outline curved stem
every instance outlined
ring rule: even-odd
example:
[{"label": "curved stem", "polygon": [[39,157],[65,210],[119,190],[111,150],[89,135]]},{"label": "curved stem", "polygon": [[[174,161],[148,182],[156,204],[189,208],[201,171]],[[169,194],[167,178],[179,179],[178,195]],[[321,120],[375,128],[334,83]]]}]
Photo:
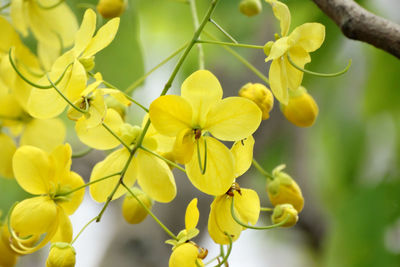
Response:
[{"label": "curved stem", "polygon": [[217,22],[210,18],[209,21],[220,31],[229,39],[234,43],[237,44],[239,43],[225,30],[220,26]]},{"label": "curved stem", "polygon": [[[196,5],[195,0],[188,0],[189,2],[190,7],[193,20],[193,22],[195,30],[199,27],[199,21],[198,19]],[[203,48],[201,44],[199,44],[197,45],[199,53],[198,55],[199,57],[199,69],[203,69],[205,68],[204,57],[204,52]]]},{"label": "curved stem", "polygon": [[74,153],[72,154],[72,158],[77,158],[82,157],[86,155],[92,151],[94,149],[92,148],[88,148],[85,150],[80,152]]},{"label": "curved stem", "polygon": [[10,1],[10,2],[7,3],[0,7],[0,11],[3,11],[1,10],[5,9],[11,5],[11,1],[11,0]]},{"label": "curved stem", "polygon": [[[255,74],[263,81],[268,85],[269,85],[269,81],[267,77],[264,75],[247,60],[235,51],[234,50],[227,46],[221,46],[237,59],[248,68]],[[219,40],[216,38],[212,35],[206,32],[204,32],[208,37],[214,40]]]},{"label": "curved stem", "polygon": [[186,173],[186,170],[174,162],[158,154],[153,151],[150,151],[152,150],[146,148],[141,145],[139,148],[153,155],[169,164]]},{"label": "curved stem", "polygon": [[267,207],[266,207],[262,207],[261,206],[260,211],[271,212],[275,209]]},{"label": "curved stem", "polygon": [[253,166],[264,176],[268,179],[269,179],[273,180],[274,178],[269,172],[265,171],[259,163],[253,158],[252,161]]},{"label": "curved stem", "polygon": [[229,234],[225,232],[224,234],[228,237],[229,241],[229,246],[225,256],[223,258],[221,262],[217,265],[214,267],[219,267],[226,263],[231,253],[233,244],[232,243],[232,238]]},{"label": "curved stem", "polygon": [[338,72],[334,73],[329,73],[331,74],[325,73],[320,73],[307,70],[303,68],[302,68],[294,63],[289,54],[287,56],[289,62],[292,66],[298,70],[303,72],[309,74],[316,76],[323,77],[334,77],[339,76],[347,72],[351,65],[352,61],[351,58],[349,61],[347,66],[342,70]]},{"label": "curved stem", "polygon": [[55,8],[64,2],[66,0],[60,0],[56,3],[48,6],[46,6],[42,4],[41,4],[40,0],[37,0],[35,1],[38,6],[42,9],[45,9],[46,10]]},{"label": "curved stem", "polygon": [[72,190],[64,193],[57,194],[57,196],[55,197],[61,196],[65,196],[73,193],[87,187],[88,186],[102,181],[113,177],[121,174],[121,172],[117,172],[98,179],[94,181],[87,183]]},{"label": "curved stem", "polygon": [[[84,113],[84,114],[89,112],[86,110],[84,110],[78,107],[71,102],[57,87],[51,80],[47,72],[46,76],[48,80],[52,86],[63,99],[73,108],[79,112]],[[88,106],[87,107],[88,109]]]},{"label": "curved stem", "polygon": [[288,216],[282,221],[276,224],[271,225],[262,227],[258,227],[249,225],[244,223],[240,221],[240,219],[236,216],[234,208],[234,197],[232,197],[231,208],[231,214],[233,219],[240,225],[246,228],[248,228],[256,230],[266,230],[275,228],[279,227],[283,225],[289,220],[289,216]]},{"label": "curved stem", "polygon": [[260,49],[264,49],[264,46],[253,45],[247,44],[234,43],[226,42],[215,41],[205,40],[197,40],[196,42],[198,43],[213,44],[227,46],[241,47],[245,48]]},{"label": "curved stem", "polygon": [[[48,85],[39,85],[35,83],[32,82],[23,75],[22,74],[18,69],[12,57],[12,47],[9,51],[9,60],[13,69],[17,73],[19,77],[25,81],[25,82],[34,87],[41,89],[49,89],[53,88],[53,86],[52,84]],[[66,73],[69,68],[73,63],[71,63],[67,65],[64,71],[61,75],[55,82],[56,85],[61,82]]]},{"label": "curved stem", "polygon": [[96,215],[96,217],[92,219],[84,226],[83,227],[72,241],[71,244],[72,245],[82,233],[92,222],[96,221],[97,217]]},{"label": "curved stem", "polygon": [[122,182],[121,184],[125,187],[128,191],[139,203],[147,212],[163,229],[169,236],[175,240],[178,240],[178,238],[162,223],[147,206],[135,195],[131,189]]},{"label": "curved stem", "polygon": [[185,44],[175,51],[169,56],[145,74],[130,85],[125,91],[126,93],[130,93],[144,82],[146,78],[156,70],[165,64],[177,55],[182,51],[188,46],[188,43],[185,43]]},{"label": "curved stem", "polygon": [[131,151],[130,147],[119,137],[116,133],[103,122],[102,121],[102,126],[112,135],[127,149],[129,150],[127,151]]}]

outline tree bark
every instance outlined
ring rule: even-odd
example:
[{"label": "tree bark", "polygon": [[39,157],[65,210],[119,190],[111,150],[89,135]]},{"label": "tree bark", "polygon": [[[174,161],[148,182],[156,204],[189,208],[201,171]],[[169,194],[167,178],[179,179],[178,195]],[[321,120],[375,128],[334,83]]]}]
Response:
[{"label": "tree bark", "polygon": [[364,9],[352,0],[312,0],[316,5],[337,24],[345,36],[351,39],[357,40],[368,43],[389,53],[400,59],[400,25],[378,16]]}]

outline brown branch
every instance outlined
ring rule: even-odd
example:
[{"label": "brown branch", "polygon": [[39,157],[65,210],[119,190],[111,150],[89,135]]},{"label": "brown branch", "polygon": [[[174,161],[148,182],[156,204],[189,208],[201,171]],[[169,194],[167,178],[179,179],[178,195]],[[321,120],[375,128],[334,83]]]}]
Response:
[{"label": "brown branch", "polygon": [[345,36],[351,39],[357,40],[371,44],[378,48],[382,49],[400,59],[400,25],[375,15],[360,6],[352,0],[313,0],[317,6],[337,24]]}]

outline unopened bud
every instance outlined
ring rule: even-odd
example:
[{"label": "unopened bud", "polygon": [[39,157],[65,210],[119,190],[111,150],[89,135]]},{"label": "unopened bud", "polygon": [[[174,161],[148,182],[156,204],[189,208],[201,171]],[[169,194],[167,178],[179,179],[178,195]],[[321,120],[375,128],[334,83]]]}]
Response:
[{"label": "unopened bud", "polygon": [[262,5],[260,0],[242,0],[239,6],[239,9],[241,13],[245,15],[250,17],[259,14],[262,10]]},{"label": "unopened bud", "polygon": [[271,214],[271,219],[274,224],[280,223],[284,221],[287,221],[282,225],[280,226],[285,227],[289,227],[293,226],[297,223],[298,219],[298,213],[296,209],[290,204],[280,204],[282,205],[277,205],[274,209],[272,216]]},{"label": "unopened bud", "polygon": [[141,132],[141,128],[138,126],[134,126],[128,123],[123,123],[125,124],[120,125],[119,131],[119,135],[124,142],[129,145],[135,142],[136,138],[138,137]]},{"label": "unopened bud", "polygon": [[296,182],[286,173],[281,171],[282,167],[278,166],[273,172],[274,179],[272,181],[268,181],[267,186],[267,191],[269,198],[271,202],[274,206],[287,203],[292,205],[299,213],[303,209],[304,203],[304,199],[300,188]]},{"label": "unopened bud", "polygon": [[76,253],[74,248],[68,243],[59,242],[61,243],[56,243],[52,244],[49,255],[46,262],[46,267],[74,267],[75,265],[75,261]]},{"label": "unopened bud", "polygon": [[[127,194],[124,200],[122,207],[122,212],[123,216],[128,223],[133,224],[138,224],[142,222],[146,217],[148,213],[144,207],[131,195]],[[148,195],[136,187],[135,187],[131,189],[131,190],[149,210],[150,209],[152,208],[153,202]]]},{"label": "unopened bud", "polygon": [[79,61],[84,67],[86,71],[90,71],[94,68],[95,64],[94,60],[94,56],[87,58],[80,58]]},{"label": "unopened bud", "polygon": [[[205,266],[200,258],[199,250],[197,246],[191,242],[187,242],[187,243],[182,244],[175,247],[170,257],[169,262],[169,267],[186,267]],[[197,260],[197,265],[196,263]]]},{"label": "unopened bud", "polygon": [[258,83],[252,84],[254,83],[248,83],[242,87],[239,92],[239,96],[247,98],[255,102],[262,112],[262,119],[265,120],[269,118],[269,113],[272,109],[273,107],[274,99],[271,91],[266,87],[262,84]]},{"label": "unopened bud", "polygon": [[108,97],[105,98],[106,107],[111,108],[118,112],[121,117],[121,118],[125,118],[126,112],[126,106],[119,101],[113,97],[108,96]]},{"label": "unopened bud", "polygon": [[298,91],[294,95],[290,95],[289,100],[287,105],[281,104],[281,108],[282,112],[287,119],[288,120],[295,125],[299,127],[309,127],[313,125],[318,115],[319,110],[317,105],[315,101],[311,95],[307,93],[307,92],[303,87],[299,87],[296,91]]},{"label": "unopened bud", "polygon": [[123,13],[126,7],[126,1],[124,0],[100,0],[97,6],[97,7],[98,12],[103,16],[101,17],[108,19],[118,17]]}]

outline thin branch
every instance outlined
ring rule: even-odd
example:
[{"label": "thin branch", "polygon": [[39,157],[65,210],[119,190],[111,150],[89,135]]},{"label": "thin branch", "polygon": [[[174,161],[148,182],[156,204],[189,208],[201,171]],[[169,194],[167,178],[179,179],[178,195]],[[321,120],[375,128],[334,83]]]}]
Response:
[{"label": "thin branch", "polygon": [[368,11],[351,0],[312,0],[316,5],[337,24],[345,36],[351,39],[357,40],[368,43],[389,53],[400,59],[400,25],[378,16]]}]

